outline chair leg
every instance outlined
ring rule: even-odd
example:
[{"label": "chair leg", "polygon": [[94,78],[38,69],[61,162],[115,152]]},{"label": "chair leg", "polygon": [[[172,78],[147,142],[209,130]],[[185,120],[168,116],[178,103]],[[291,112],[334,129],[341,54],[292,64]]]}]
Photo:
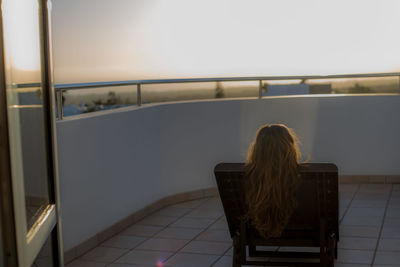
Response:
[{"label": "chair leg", "polygon": [[335,234],[333,234],[329,237],[328,241],[327,254],[328,262],[328,266],[330,267],[334,267],[335,253],[337,256],[337,245],[336,241]]},{"label": "chair leg", "polygon": [[324,218],[321,218],[320,221],[320,266],[327,267],[328,267],[327,247],[325,228],[325,222]]},{"label": "chair leg", "polygon": [[241,249],[239,245],[239,237],[235,236],[233,240],[233,254],[232,263],[232,267],[241,267]]},{"label": "chair leg", "polygon": [[335,242],[334,257],[336,260],[338,256],[338,251],[337,242]]}]

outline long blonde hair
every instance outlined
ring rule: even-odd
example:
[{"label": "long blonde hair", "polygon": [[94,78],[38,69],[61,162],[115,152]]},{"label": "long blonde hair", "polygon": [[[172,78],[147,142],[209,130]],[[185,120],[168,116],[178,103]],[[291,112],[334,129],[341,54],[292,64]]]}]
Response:
[{"label": "long blonde hair", "polygon": [[300,154],[295,133],[289,128],[281,124],[270,124],[262,127],[257,131],[256,138],[249,148],[245,167],[246,189],[245,197],[248,210],[246,217],[264,238],[268,238],[279,237],[286,226],[293,211],[296,207],[295,193],[300,183],[298,171],[298,165]]}]

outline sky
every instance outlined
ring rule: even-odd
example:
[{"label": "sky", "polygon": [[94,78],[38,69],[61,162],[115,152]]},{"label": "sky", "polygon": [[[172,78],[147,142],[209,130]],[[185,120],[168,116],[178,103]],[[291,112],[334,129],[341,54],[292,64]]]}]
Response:
[{"label": "sky", "polygon": [[279,0],[275,1],[261,0],[232,0],[228,1],[214,0],[53,0],[52,17],[55,79],[56,83],[165,78],[276,75],[303,75],[387,72],[400,71],[400,36],[398,29],[400,22],[400,0],[369,0],[299,1]]}]

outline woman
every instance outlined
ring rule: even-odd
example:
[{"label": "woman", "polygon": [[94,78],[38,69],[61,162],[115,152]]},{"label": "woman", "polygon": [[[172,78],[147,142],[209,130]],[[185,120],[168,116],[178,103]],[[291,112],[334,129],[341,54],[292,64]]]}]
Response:
[{"label": "woman", "polygon": [[279,237],[286,226],[293,211],[296,207],[295,193],[300,183],[300,177],[298,171],[298,164],[300,156],[296,136],[292,130],[284,125],[280,124],[270,124],[262,127],[257,131],[256,138],[250,147],[248,152],[245,170],[246,184],[246,201],[248,208],[247,218],[263,238],[270,238]]}]

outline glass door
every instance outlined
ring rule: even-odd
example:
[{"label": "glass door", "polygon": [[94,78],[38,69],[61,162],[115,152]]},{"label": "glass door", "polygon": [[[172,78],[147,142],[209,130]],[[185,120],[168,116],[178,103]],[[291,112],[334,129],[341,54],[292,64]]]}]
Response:
[{"label": "glass door", "polygon": [[[54,116],[52,106],[53,93],[51,73],[51,66],[49,17],[50,2],[43,0],[2,0],[1,6],[2,12],[2,22],[3,72],[4,76],[3,87],[5,100],[3,104],[4,120],[3,135],[8,134],[8,157],[10,199],[8,200],[12,206],[12,221],[8,222],[9,226],[13,231],[7,234],[8,246],[14,246],[15,254],[15,259],[10,261],[14,265],[25,267],[36,266],[62,266],[61,232],[59,215],[58,196],[58,187]],[[14,248],[7,247],[11,252]]]}]

